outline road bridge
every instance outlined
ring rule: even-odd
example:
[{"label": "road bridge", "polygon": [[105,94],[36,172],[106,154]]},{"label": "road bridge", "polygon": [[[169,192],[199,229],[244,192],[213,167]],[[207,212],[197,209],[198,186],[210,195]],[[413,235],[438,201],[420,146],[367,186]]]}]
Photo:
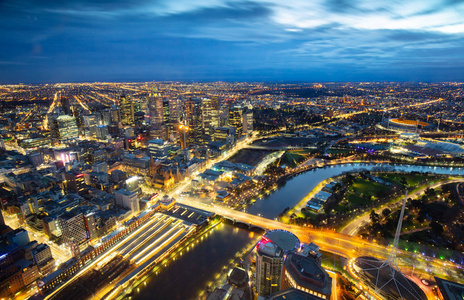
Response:
[{"label": "road bridge", "polygon": [[[386,259],[390,256],[392,248],[389,246],[382,245],[356,237],[326,229],[318,229],[283,223],[279,221],[266,218],[235,210],[215,204],[205,204],[199,201],[183,199],[179,199],[178,202],[213,212],[226,218],[234,220],[241,223],[248,224],[268,230],[281,229],[294,233],[302,242],[307,243],[313,242],[320,246],[322,250],[340,255],[349,258],[355,258],[361,256],[372,256],[381,259]],[[399,264],[409,268],[414,264],[415,270],[420,270],[424,272],[442,276],[445,269],[454,276],[458,276],[460,268],[460,266],[437,258],[427,257],[410,252],[398,249],[396,254],[400,259]]]}]

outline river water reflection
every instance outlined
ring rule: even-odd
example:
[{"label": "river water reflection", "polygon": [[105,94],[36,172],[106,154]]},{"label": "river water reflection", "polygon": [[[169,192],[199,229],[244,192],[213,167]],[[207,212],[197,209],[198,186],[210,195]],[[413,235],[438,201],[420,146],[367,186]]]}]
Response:
[{"label": "river water reflection", "polygon": [[464,168],[443,167],[408,165],[354,163],[350,164],[345,164],[329,166],[322,168],[317,168],[298,175],[289,180],[275,192],[255,202],[252,206],[248,208],[247,212],[257,215],[259,214],[264,217],[274,219],[287,207],[293,207],[323,180],[343,174],[345,172],[353,172],[357,170],[372,170],[376,168],[384,168],[387,170],[402,172],[409,172],[413,171],[420,172],[427,172],[439,174],[460,175],[464,175]]},{"label": "river water reflection", "polygon": [[135,300],[167,299],[171,300],[197,299],[200,292],[206,288],[207,283],[213,281],[218,273],[221,273],[224,266],[229,264],[229,261],[234,258],[235,254],[253,241],[257,241],[261,234],[243,229],[227,224],[222,223],[196,244],[187,252],[185,252],[157,275],[153,274],[147,279],[146,284],[142,283],[139,287],[134,289],[130,299]]}]

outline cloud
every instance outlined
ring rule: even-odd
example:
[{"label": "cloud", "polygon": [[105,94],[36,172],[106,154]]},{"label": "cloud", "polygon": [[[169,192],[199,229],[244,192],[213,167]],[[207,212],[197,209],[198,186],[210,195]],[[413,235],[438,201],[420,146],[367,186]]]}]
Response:
[{"label": "cloud", "polygon": [[[420,68],[459,65],[464,61],[464,1],[448,0],[400,0],[382,1],[360,0],[294,0],[290,1],[272,0],[252,1],[232,0],[139,0],[98,1],[88,0],[62,1],[42,0],[5,0],[0,3],[0,56],[4,62],[22,61],[31,68],[78,68],[85,77],[85,66],[90,72],[104,74],[106,69],[123,75],[125,70],[135,73],[137,69],[148,77],[152,68],[169,76],[179,76],[196,72],[200,74],[244,74],[245,70],[268,70],[269,66],[277,70],[268,74],[287,74],[286,69],[292,69],[295,74],[304,74],[298,70],[334,69],[320,74],[348,74],[351,68],[378,70],[394,67],[399,70],[403,66]],[[345,68],[336,73],[335,68]],[[38,56],[48,57],[41,61]],[[169,70],[169,65],[176,71]]]}]

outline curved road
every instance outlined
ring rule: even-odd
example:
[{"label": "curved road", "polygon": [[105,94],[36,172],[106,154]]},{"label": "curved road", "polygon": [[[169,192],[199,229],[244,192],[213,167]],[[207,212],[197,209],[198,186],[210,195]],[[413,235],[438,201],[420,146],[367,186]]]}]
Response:
[{"label": "curved road", "polygon": [[[242,223],[264,228],[268,230],[281,229],[289,231],[295,234],[304,243],[314,242],[318,245],[325,251],[341,255],[350,258],[355,258],[361,256],[373,256],[383,260],[391,256],[392,248],[372,242],[364,240],[355,236],[348,235],[325,229],[316,229],[283,223],[279,221],[269,219],[243,212],[231,209],[215,204],[207,204],[194,200],[180,199],[177,202],[195,207],[201,209],[214,212],[219,215],[232,219]],[[460,266],[435,258],[427,257],[410,252],[398,249],[396,252],[399,259],[398,264],[405,265],[409,268],[414,265],[415,270],[425,274],[443,275],[444,270],[446,269],[447,275],[458,279]]]}]

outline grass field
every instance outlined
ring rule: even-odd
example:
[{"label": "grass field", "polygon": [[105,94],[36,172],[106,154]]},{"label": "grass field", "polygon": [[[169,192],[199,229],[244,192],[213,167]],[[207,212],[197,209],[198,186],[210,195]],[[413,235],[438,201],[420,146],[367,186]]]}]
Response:
[{"label": "grass field", "polygon": [[281,161],[281,165],[285,164],[291,167],[295,167],[296,166],[300,163],[308,158],[308,151],[286,151],[284,155],[282,156]]},{"label": "grass field", "polygon": [[413,174],[415,175],[407,174],[385,174],[387,175],[379,176],[380,177],[394,184],[401,184],[403,178],[405,178],[406,179],[407,187],[414,187],[418,185],[421,182],[430,177],[420,174]]},{"label": "grass field", "polygon": [[377,199],[379,194],[384,193],[388,193],[389,187],[383,185],[378,183],[372,182],[366,179],[358,178],[354,182],[349,188],[348,192],[345,196],[344,200],[340,202],[338,206],[335,209],[335,211],[340,212],[345,212],[349,210],[354,208],[367,206],[373,199]]}]

